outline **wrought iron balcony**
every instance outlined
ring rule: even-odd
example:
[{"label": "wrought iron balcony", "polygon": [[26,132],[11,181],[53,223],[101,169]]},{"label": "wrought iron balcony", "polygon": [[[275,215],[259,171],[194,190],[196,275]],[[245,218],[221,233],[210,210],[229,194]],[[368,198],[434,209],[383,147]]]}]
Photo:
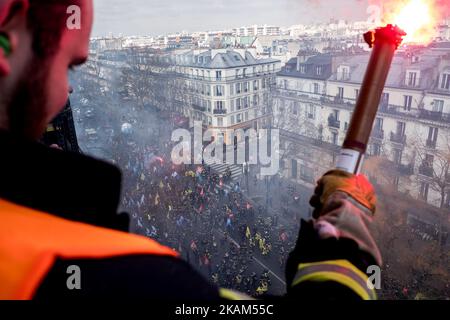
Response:
[{"label": "wrought iron balcony", "polygon": [[414,171],[413,165],[409,164],[410,165],[398,164],[397,167],[397,169],[400,174],[407,175],[411,175],[415,172]]},{"label": "wrought iron balcony", "polygon": [[225,109],[214,109],[213,112],[216,116],[217,115],[226,114],[227,112],[227,110]]},{"label": "wrought iron balcony", "polygon": [[433,168],[429,166],[425,165],[421,165],[419,168],[419,174],[430,177],[433,177]]},{"label": "wrought iron balcony", "polygon": [[436,148],[437,141],[432,140],[428,139],[427,139],[426,143],[426,147],[434,149]]},{"label": "wrought iron balcony", "polygon": [[406,142],[406,135],[393,132],[391,132],[390,140],[393,142],[401,144],[405,144]]},{"label": "wrought iron balcony", "polygon": [[333,118],[329,118],[328,121],[329,128],[330,127],[340,129],[340,124],[341,122]]},{"label": "wrought iron balcony", "polygon": [[193,109],[203,112],[207,111],[206,110],[206,107],[194,104],[192,105]]},{"label": "wrought iron balcony", "polygon": [[425,120],[440,121],[448,121],[449,119],[449,115],[442,112],[426,110],[425,109],[421,109],[419,115],[420,118]]},{"label": "wrought iron balcony", "polygon": [[384,139],[384,130],[376,129],[374,129],[371,136],[373,137],[371,138],[374,138],[382,140]]}]

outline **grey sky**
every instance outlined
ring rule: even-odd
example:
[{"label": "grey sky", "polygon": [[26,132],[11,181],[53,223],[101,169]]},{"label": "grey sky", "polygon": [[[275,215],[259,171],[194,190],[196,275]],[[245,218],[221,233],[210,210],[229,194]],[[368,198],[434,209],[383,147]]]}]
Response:
[{"label": "grey sky", "polygon": [[94,0],[95,6],[95,13],[94,36],[113,34],[136,35],[154,35],[163,34],[185,30],[190,31],[200,31],[213,30],[253,24],[270,24],[284,26],[296,24],[327,21],[331,18],[353,20],[366,18],[367,0]]}]

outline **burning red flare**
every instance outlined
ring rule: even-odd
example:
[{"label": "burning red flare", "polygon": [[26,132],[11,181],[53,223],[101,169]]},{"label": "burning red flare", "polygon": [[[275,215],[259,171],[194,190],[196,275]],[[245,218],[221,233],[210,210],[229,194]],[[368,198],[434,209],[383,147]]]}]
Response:
[{"label": "burning red flare", "polygon": [[381,1],[380,5],[383,7],[383,13],[382,22],[386,24],[392,24],[396,25],[406,32],[408,35],[404,38],[404,42],[420,44],[426,44],[432,41],[437,34],[436,30],[441,21],[449,11],[450,6],[448,1],[438,0],[393,0],[391,1]]}]

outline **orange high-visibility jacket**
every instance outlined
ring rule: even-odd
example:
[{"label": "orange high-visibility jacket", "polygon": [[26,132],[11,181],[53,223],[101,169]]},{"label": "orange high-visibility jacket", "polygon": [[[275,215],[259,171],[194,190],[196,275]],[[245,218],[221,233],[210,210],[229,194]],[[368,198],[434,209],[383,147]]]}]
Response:
[{"label": "orange high-visibility jacket", "polygon": [[85,259],[110,258],[127,255],[142,254],[177,257],[178,253],[147,238],[113,230],[101,228],[85,224],[62,219],[52,215],[23,207],[0,199],[0,299],[17,300],[32,299],[36,291],[58,258],[67,259]]}]

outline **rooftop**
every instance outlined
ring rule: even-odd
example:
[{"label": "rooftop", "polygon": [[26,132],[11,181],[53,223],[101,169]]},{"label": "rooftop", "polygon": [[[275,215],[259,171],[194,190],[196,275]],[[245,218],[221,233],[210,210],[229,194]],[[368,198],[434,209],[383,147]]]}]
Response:
[{"label": "rooftop", "polygon": [[[392,63],[391,69],[386,84],[387,87],[396,88],[406,88],[405,82],[408,71],[415,71],[419,72],[416,79],[417,83],[414,87],[406,87],[410,89],[419,90],[435,89],[438,85],[438,76],[441,72],[450,68],[450,42],[434,43],[428,47],[416,48],[411,48],[397,52]],[[290,59],[286,65],[277,75],[307,79],[325,80],[361,84],[364,78],[370,56],[370,52],[366,53],[346,54],[316,54],[310,57],[307,52],[303,56],[307,58],[304,62],[297,57]],[[345,81],[338,72],[342,72],[339,66],[346,66],[350,68]],[[317,68],[322,65],[322,74],[317,74]]]},{"label": "rooftop", "polygon": [[215,69],[224,69],[249,66],[279,62],[279,60],[273,59],[256,59],[249,51],[243,51],[244,57],[239,51],[225,50],[218,51],[212,50],[208,50],[199,54],[194,54],[192,51],[181,56],[181,64],[198,68]]},{"label": "rooftop", "polygon": [[[304,62],[298,64],[298,57],[293,58],[289,60],[285,66],[278,74],[280,76],[286,76],[303,78],[308,79],[327,80],[331,76],[332,72],[332,55],[328,54],[317,54],[310,57]],[[317,67],[320,67],[322,69],[320,73],[317,72]],[[301,66],[304,66],[302,71]]]}]

